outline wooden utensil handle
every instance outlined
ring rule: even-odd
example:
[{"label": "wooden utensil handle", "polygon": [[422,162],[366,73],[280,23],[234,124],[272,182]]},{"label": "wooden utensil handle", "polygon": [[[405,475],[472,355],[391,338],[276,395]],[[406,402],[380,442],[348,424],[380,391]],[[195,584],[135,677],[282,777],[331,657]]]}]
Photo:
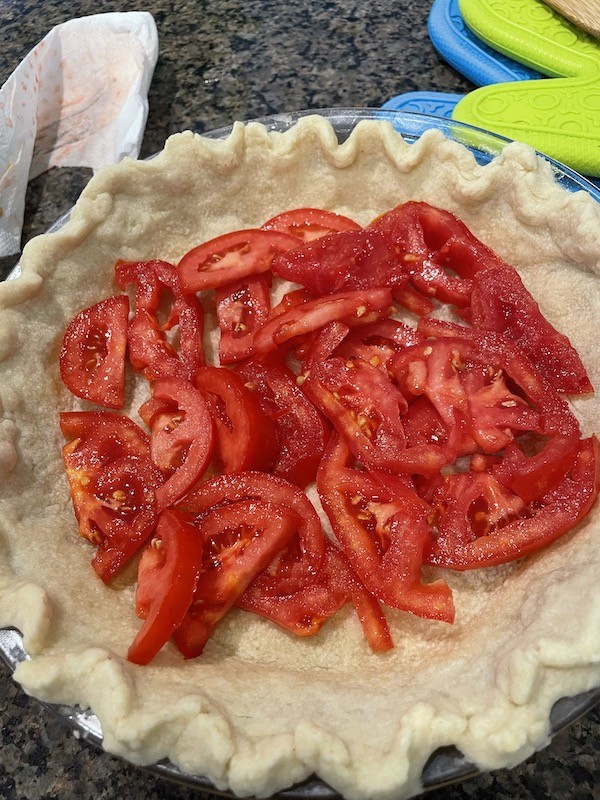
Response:
[{"label": "wooden utensil handle", "polygon": [[600,38],[600,0],[545,0],[546,4],[552,7],[578,27],[597,38]]}]

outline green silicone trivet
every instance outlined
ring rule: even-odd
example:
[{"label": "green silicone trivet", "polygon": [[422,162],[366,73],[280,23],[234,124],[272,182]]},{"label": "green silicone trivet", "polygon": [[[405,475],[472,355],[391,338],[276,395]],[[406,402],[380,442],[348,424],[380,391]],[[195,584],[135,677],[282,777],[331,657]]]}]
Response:
[{"label": "green silicone trivet", "polygon": [[587,175],[600,176],[600,42],[579,29],[539,0],[459,0],[460,10],[469,28],[494,49],[553,78],[491,85],[473,91],[457,104],[452,115],[454,119],[481,127],[524,142]]}]

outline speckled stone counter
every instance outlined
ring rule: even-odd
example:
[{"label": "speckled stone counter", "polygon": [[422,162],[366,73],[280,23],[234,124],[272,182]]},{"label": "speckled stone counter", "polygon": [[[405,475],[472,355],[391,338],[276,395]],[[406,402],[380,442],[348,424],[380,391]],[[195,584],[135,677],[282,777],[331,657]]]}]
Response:
[{"label": "speckled stone counter", "polygon": [[[210,0],[182,2],[150,1],[136,8],[153,13],[159,32],[160,54],[149,96],[149,115],[141,156],[159,151],[166,136],[183,129],[203,131],[229,124],[233,121],[300,109],[351,106],[378,106],[396,94],[414,90],[467,91],[473,87],[438,57],[427,36],[427,16],[431,3],[414,0],[330,0],[319,3],[308,0],[287,3],[276,0]],[[74,737],[62,722],[25,695],[11,682],[7,668],[0,667],[0,797],[5,799],[78,798],[145,800],[193,800],[204,795],[157,777],[103,753]],[[548,748],[515,769],[480,776],[430,793],[431,800],[458,800],[492,798],[548,798],[552,800],[600,798],[600,710],[596,709],[555,737]],[[56,24],[76,15],[125,10],[123,3],[55,0],[40,3],[30,0],[7,0],[0,4],[0,21],[3,43],[0,53],[0,82],[4,82],[25,54]],[[53,170],[32,182],[28,192],[23,242],[41,232],[72,205],[91,174],[87,169]],[[5,259],[0,264],[4,276],[18,257]]]}]

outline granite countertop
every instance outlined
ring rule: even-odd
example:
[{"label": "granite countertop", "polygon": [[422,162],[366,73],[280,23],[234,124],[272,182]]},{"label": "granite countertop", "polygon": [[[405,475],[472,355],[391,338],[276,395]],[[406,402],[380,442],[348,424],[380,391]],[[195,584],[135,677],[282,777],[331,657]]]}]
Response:
[{"label": "granite countertop", "polygon": [[[283,111],[344,106],[377,107],[394,95],[415,90],[468,91],[473,86],[438,57],[427,35],[427,16],[431,3],[417,0],[328,0],[322,3],[304,0],[289,3],[278,0],[150,0],[138,9],[152,12],[158,26],[160,54],[149,95],[149,115],[141,153],[144,157],[160,150],[166,136],[186,128],[201,132],[230,124],[233,120],[253,118]],[[0,796],[6,800],[93,797],[99,800],[207,799],[207,795],[173,784],[112,757],[75,738],[59,720],[22,693],[10,680],[8,669],[0,667]],[[548,748],[514,769],[483,775],[427,795],[434,800],[455,800],[501,798],[600,798],[600,709],[596,709],[555,737]],[[0,4],[0,24],[3,34],[0,68],[0,84],[51,27],[71,17],[95,13],[100,6],[91,0],[47,0],[13,0]],[[43,231],[73,204],[90,176],[90,170],[69,168],[48,172],[29,184],[23,242]],[[123,11],[122,3],[103,2],[102,11]],[[0,261],[3,274],[17,261],[16,257]]]}]

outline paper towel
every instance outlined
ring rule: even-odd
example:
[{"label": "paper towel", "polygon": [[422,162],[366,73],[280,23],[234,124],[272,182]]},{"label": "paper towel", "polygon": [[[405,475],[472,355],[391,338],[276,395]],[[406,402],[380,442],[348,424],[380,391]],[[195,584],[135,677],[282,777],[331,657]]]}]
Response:
[{"label": "paper towel", "polygon": [[0,256],[10,255],[19,251],[27,182],[53,166],[82,166],[97,169],[103,165],[116,163],[126,156],[138,157],[148,111],[147,95],[158,54],[158,36],[153,17],[144,11],[100,14],[71,20],[53,28],[19,65],[0,90]]}]

